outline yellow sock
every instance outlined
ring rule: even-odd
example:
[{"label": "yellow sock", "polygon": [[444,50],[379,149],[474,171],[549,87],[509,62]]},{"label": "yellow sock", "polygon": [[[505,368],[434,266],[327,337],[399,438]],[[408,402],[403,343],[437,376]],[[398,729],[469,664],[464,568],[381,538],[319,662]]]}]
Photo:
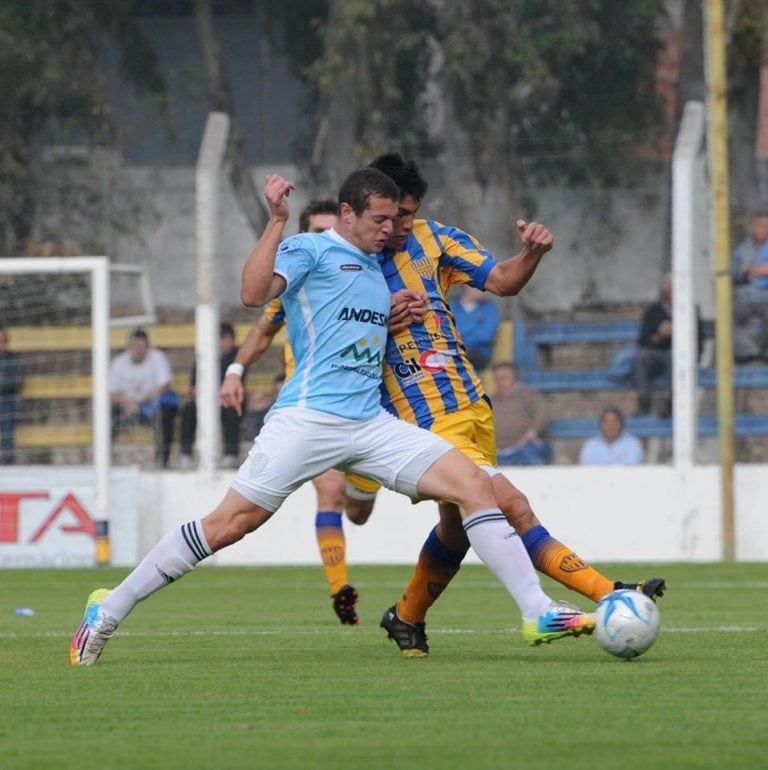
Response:
[{"label": "yellow sock", "polygon": [[590,566],[572,550],[550,536],[545,527],[537,526],[526,532],[522,537],[523,542],[536,569],[569,588],[597,602],[603,597],[614,590],[614,583]]},{"label": "yellow sock", "polygon": [[317,513],[315,522],[316,530],[316,536],[324,570],[330,587],[331,595],[335,594],[348,583],[348,579],[345,548],[345,538],[342,526],[342,516],[340,512],[322,511]]},{"label": "yellow sock", "polygon": [[467,549],[460,552],[449,549],[440,542],[434,528],[430,533],[419,555],[419,559],[413,574],[396,608],[398,617],[405,622],[413,624],[424,621],[428,610],[459,571],[460,565]]}]

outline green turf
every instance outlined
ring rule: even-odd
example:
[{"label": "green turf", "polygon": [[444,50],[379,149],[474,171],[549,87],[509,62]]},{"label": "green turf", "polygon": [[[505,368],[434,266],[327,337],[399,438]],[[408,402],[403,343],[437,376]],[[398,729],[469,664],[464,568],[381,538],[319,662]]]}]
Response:
[{"label": "green turf", "polygon": [[[136,608],[93,668],[70,668],[67,663],[68,641],[79,621],[86,596],[95,586],[115,584],[124,570],[9,570],[0,572],[0,766],[1,770],[248,768],[368,770],[522,768],[526,770],[768,768],[768,657],[766,565],[606,566],[606,573],[622,579],[662,574],[671,588],[661,603],[662,633],[655,646],[638,661],[624,662],[606,655],[591,637],[562,640],[538,649],[523,644],[512,603],[483,567],[466,567],[431,612],[428,628],[432,652],[428,659],[403,660],[378,627],[380,613],[395,600],[410,570],[406,567],[353,567],[350,574],[361,595],[361,626],[341,627],[333,615],[320,568],[203,568]],[[549,593],[589,607],[590,603],[545,580]],[[23,605],[37,610],[33,617],[16,617],[12,610]]]}]

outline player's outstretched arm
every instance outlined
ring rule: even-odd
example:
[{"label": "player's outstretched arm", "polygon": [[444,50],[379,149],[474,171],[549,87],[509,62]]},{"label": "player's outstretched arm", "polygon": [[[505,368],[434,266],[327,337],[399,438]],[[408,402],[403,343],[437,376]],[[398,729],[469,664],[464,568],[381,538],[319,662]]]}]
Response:
[{"label": "player's outstretched arm", "polygon": [[242,415],[244,399],[243,373],[246,368],[257,361],[269,347],[277,331],[281,328],[282,324],[274,324],[263,316],[252,326],[243,342],[240,346],[234,362],[228,369],[219,391],[219,402],[221,406],[234,408],[238,415]]},{"label": "player's outstretched arm", "polygon": [[511,258],[496,264],[488,275],[484,288],[497,296],[512,296],[518,294],[531,278],[543,256],[554,247],[554,236],[546,226],[537,222],[527,222],[519,218],[516,224],[523,246],[520,252]]},{"label": "player's outstretched arm", "polygon": [[287,204],[287,198],[295,187],[293,183],[276,174],[266,175],[264,186],[264,194],[270,210],[270,218],[262,235],[251,252],[242,271],[241,288],[241,300],[246,306],[259,307],[278,295],[285,287],[285,280],[274,273],[275,256],[283,235],[284,228],[289,216],[289,208]]}]

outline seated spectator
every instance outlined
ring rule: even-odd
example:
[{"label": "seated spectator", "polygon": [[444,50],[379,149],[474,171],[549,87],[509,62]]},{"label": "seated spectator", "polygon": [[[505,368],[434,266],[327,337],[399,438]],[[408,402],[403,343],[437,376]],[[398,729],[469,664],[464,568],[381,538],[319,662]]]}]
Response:
[{"label": "seated spectator", "polygon": [[749,220],[749,235],[735,249],[733,257],[733,277],[734,355],[737,361],[746,362],[760,358],[768,362],[768,213],[756,213]]},{"label": "seated spectator", "polygon": [[498,307],[495,301],[482,290],[465,285],[458,299],[451,301],[450,305],[469,360],[479,372],[485,369],[491,361],[500,320]]},{"label": "seated spectator", "polygon": [[545,399],[540,392],[518,380],[515,367],[509,363],[502,363],[493,367],[496,395],[492,398],[497,447],[498,465],[546,465],[551,463],[553,458],[553,448],[547,437],[549,414]]},{"label": "seated spectator", "polygon": [[243,438],[248,441],[252,441],[260,432],[263,426],[266,415],[272,405],[275,401],[278,393],[285,381],[285,374],[282,372],[275,376],[271,393],[255,392],[249,399],[248,406],[243,433]]},{"label": "seated spectator", "polygon": [[583,465],[635,465],[644,463],[644,450],[642,444],[638,438],[625,431],[625,421],[623,413],[617,407],[608,407],[602,411],[600,419],[600,433],[588,439],[581,448],[579,462]]},{"label": "seated spectator", "polygon": [[130,334],[127,350],[116,357],[110,364],[109,384],[112,401],[112,434],[113,440],[124,427],[137,424],[152,426],[155,430],[156,444],[156,461],[159,467],[167,468],[173,436],[174,424],[179,405],[179,398],[172,388],[172,371],[167,356],[161,351],[150,347],[148,333],[142,329],[136,329]]},{"label": "seated spectator", "polygon": [[[659,300],[649,305],[643,313],[633,367],[634,380],[637,391],[637,407],[636,416],[651,414],[654,383],[656,379],[669,377],[672,369],[672,297],[673,285],[671,273],[663,275]],[[671,387],[667,387],[663,403],[658,413],[661,418],[669,418],[672,413],[672,402]],[[698,318],[698,355],[702,354],[703,332],[700,318]]]},{"label": "seated spectator", "polygon": [[16,411],[23,382],[23,372],[21,359],[18,353],[12,352],[8,348],[9,338],[8,331],[0,326],[0,464],[5,465],[15,464],[15,433]]},{"label": "seated spectator", "polygon": [[[192,464],[192,454],[196,433],[197,421],[196,398],[196,367],[194,363],[191,372],[189,398],[182,410],[181,419],[181,446],[180,469],[189,469]],[[222,468],[235,468],[239,466],[241,417],[234,407],[220,407],[220,415],[222,430],[223,456]],[[220,348],[220,382],[223,381],[228,366],[234,362],[238,350],[235,344],[235,331],[230,323],[221,323],[219,340]]]}]

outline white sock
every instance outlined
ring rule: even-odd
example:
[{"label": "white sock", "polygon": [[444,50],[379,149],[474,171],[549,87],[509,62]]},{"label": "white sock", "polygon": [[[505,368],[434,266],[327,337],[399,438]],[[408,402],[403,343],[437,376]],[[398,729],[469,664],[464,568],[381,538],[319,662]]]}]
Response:
[{"label": "white sock", "polygon": [[197,563],[212,553],[203,533],[201,521],[187,522],[179,528],[166,534],[148,553],[130,574],[101,602],[102,612],[106,615],[114,617],[119,623],[127,616],[136,604],[158,590],[175,581],[194,568]]},{"label": "white sock", "polygon": [[543,591],[540,581],[522,542],[499,509],[489,509],[475,512],[463,520],[463,525],[471,545],[479,557],[501,582],[517,603],[523,617],[527,619],[536,618],[547,610],[551,600]]}]

